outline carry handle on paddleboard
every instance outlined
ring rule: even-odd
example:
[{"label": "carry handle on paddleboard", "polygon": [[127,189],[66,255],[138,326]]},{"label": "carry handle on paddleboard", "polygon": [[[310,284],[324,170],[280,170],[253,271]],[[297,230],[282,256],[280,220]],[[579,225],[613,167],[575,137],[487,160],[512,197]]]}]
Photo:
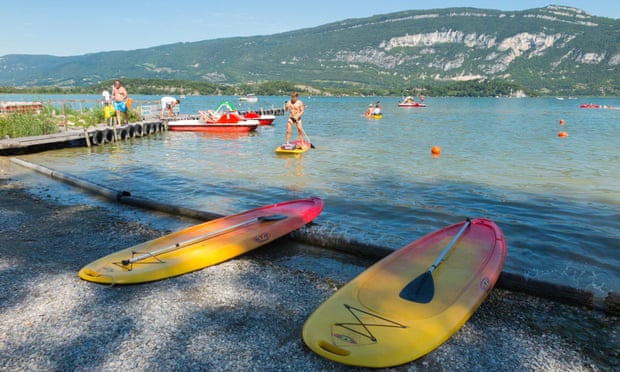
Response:
[{"label": "carry handle on paddleboard", "polygon": [[445,257],[464,232],[471,224],[471,220],[467,218],[465,223],[458,232],[444,249],[428,270],[414,279],[405,286],[400,293],[400,297],[404,299],[420,303],[428,303],[434,298],[434,283],[432,274],[437,267],[442,263]]},{"label": "carry handle on paddleboard", "polygon": [[276,221],[286,219],[288,216],[280,214],[274,214],[272,215],[260,216],[225,228],[208,233],[174,245],[163,248],[121,261],[122,265],[126,266],[145,259],[153,257],[200,242],[220,235],[250,224],[256,222]]}]

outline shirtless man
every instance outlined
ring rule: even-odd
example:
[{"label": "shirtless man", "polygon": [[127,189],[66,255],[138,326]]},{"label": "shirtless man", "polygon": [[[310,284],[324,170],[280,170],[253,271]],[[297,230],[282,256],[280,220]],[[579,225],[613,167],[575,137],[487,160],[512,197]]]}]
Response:
[{"label": "shirtless man", "polygon": [[291,96],[291,100],[287,102],[285,107],[285,111],[290,111],[289,119],[287,123],[286,140],[286,144],[289,144],[290,136],[291,131],[293,124],[296,124],[300,140],[303,145],[304,139],[303,133],[302,122],[301,118],[304,113],[305,108],[303,103],[298,98],[298,93],[294,92]]},{"label": "shirtless man", "polygon": [[128,93],[126,89],[121,84],[120,80],[115,80],[114,87],[112,93],[112,97],[116,114],[117,125],[121,125],[120,111],[123,111],[125,120],[128,124],[129,119],[128,116],[128,109],[126,104],[126,100]]}]

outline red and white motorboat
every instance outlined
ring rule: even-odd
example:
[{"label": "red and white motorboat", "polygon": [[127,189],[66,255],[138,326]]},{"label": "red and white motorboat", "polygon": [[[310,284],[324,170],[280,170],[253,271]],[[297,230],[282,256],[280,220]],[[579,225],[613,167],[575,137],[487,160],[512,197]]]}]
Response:
[{"label": "red and white motorboat", "polygon": [[598,104],[594,104],[590,103],[586,104],[584,103],[580,105],[580,108],[582,108],[598,109],[602,108],[602,106]]},{"label": "red and white motorboat", "polygon": [[252,103],[258,102],[258,97],[254,94],[251,93],[244,96],[239,97],[239,100],[247,102]]},{"label": "red and white motorboat", "polygon": [[220,104],[216,110],[200,111],[200,119],[191,119],[172,121],[168,122],[168,128],[172,131],[189,131],[212,132],[246,132],[255,131],[259,124],[259,120],[248,119],[238,113],[230,103],[225,101]]},{"label": "red and white motorboat", "polygon": [[416,102],[412,96],[407,96],[403,101],[398,103],[398,107],[402,107],[406,108],[411,107],[415,108],[420,107],[426,107],[426,104],[422,102]]},{"label": "red and white motorboat", "polygon": [[260,125],[271,125],[277,116],[273,115],[259,114],[257,113],[252,111],[245,113],[244,118],[249,119],[258,120]]},{"label": "red and white motorboat", "polygon": [[197,119],[187,119],[168,122],[168,127],[170,131],[183,131],[206,132],[250,132],[256,130],[259,124],[258,120],[241,120],[237,122],[207,122]]}]

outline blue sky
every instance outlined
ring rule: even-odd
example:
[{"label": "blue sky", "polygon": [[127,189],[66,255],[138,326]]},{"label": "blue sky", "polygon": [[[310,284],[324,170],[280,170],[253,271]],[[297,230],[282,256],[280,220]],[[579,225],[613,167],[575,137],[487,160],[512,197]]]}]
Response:
[{"label": "blue sky", "polygon": [[111,1],[69,0],[48,1],[44,0],[13,0],[3,2],[1,9],[2,19],[0,26],[0,56],[10,54],[49,54],[59,56],[79,55],[103,51],[138,49],[179,42],[189,42],[227,37],[265,35],[321,25],[350,18],[360,18],[404,10],[455,7],[470,7],[506,10],[521,10],[559,4],[578,8],[590,14],[616,19],[620,18],[620,0],[583,0],[579,1],[559,0],[506,2],[494,0],[450,1],[437,0],[425,2],[406,0],[380,1],[376,0],[336,1],[316,0],[302,1],[244,0],[215,2],[200,0]]}]

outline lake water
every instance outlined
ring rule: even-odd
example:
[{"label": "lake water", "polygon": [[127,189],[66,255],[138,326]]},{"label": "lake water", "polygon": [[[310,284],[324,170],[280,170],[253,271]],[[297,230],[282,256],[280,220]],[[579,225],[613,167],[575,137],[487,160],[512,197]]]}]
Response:
[{"label": "lake water", "polygon": [[[301,96],[307,108],[303,126],[316,148],[298,157],[275,156],[274,149],[285,140],[285,117],[277,117],[274,126],[264,126],[252,134],[216,134],[169,132],[99,147],[66,149],[28,155],[21,158],[119,190],[128,190],[134,195],[225,215],[294,198],[318,196],[325,200],[325,210],[316,221],[320,232],[396,249],[428,233],[469,217],[493,218],[505,234],[509,249],[505,271],[591,291],[601,297],[611,290],[620,293],[620,110],[578,108],[581,102],[620,106],[620,100],[596,98],[575,100],[547,98],[504,99],[492,98],[426,98],[427,108],[405,109],[397,107],[398,97],[381,97],[385,117],[379,121],[363,117],[366,106],[378,98]],[[93,197],[39,176],[24,174],[30,185],[39,185],[48,194],[63,200],[93,203]],[[237,97],[192,96],[182,100],[181,113],[196,114],[198,109],[214,108],[224,98],[238,104]],[[249,107],[280,107],[288,97],[265,97]],[[190,221],[167,222],[167,229],[183,228]],[[430,156],[433,145],[442,147],[440,158]],[[135,100],[156,100],[160,97],[136,96]],[[0,95],[0,100],[20,100],[14,96]],[[98,95],[69,98],[98,99]],[[569,136],[561,139],[557,134],[564,130]],[[42,100],[57,98],[44,96]]]}]

